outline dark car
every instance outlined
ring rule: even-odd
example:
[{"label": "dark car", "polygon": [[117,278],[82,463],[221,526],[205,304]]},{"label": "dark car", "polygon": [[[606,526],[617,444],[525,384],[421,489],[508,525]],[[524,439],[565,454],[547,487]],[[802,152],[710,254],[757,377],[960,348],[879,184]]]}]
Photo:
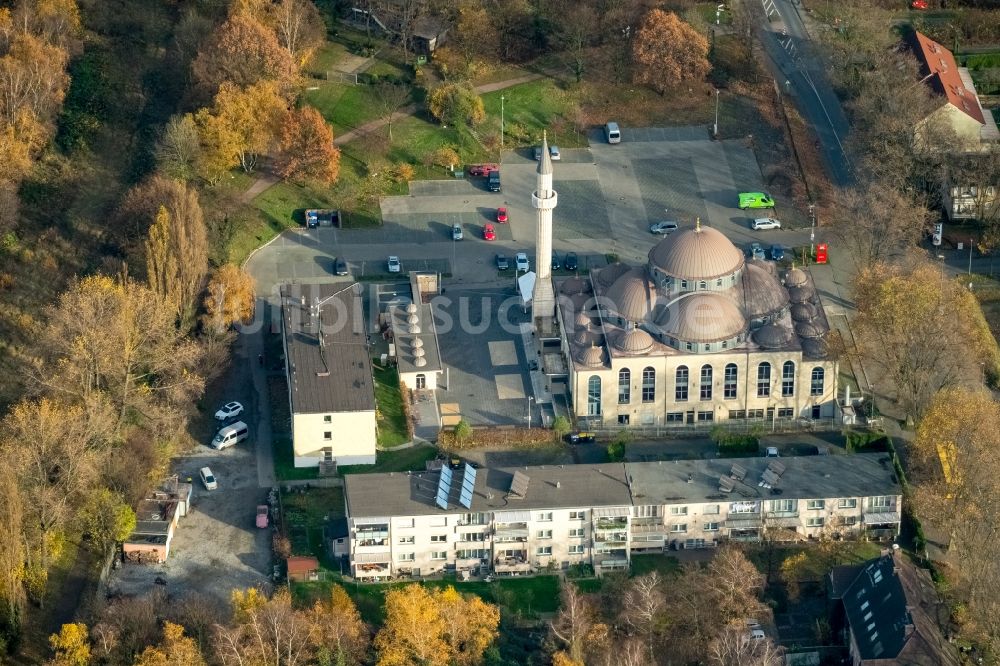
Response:
[{"label": "dark car", "polygon": [[334,262],[334,271],[335,275],[340,276],[345,276],[349,274],[348,266],[346,261],[343,258],[337,257]]},{"label": "dark car", "polygon": [[564,266],[565,270],[570,271],[574,271],[578,270],[578,255],[574,252],[569,252],[566,256],[564,262]]},{"label": "dark car", "polygon": [[566,439],[570,444],[587,443],[591,443],[595,441],[596,437],[593,432],[572,432],[566,435]]},{"label": "dark car", "polygon": [[509,269],[509,264],[508,260],[504,254],[496,254],[496,263],[497,269],[502,271]]},{"label": "dark car", "polygon": [[774,244],[770,249],[770,256],[773,261],[780,261],[784,259],[785,254],[784,247],[779,244]]},{"label": "dark car", "polygon": [[553,252],[552,257],[552,262],[551,266],[552,270],[559,270],[562,266],[561,262],[557,253]]}]

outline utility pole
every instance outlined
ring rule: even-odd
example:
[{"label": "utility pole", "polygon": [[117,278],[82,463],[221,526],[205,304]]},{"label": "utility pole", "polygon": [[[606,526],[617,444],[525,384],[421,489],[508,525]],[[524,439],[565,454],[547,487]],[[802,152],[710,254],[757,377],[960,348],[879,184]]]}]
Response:
[{"label": "utility pole", "polygon": [[718,122],[719,112],[719,102],[720,90],[716,88],[715,93],[716,98],[715,111],[715,121],[713,127],[713,138],[718,138],[718,128],[719,120]]},{"label": "utility pole", "polygon": [[502,153],[504,145],[504,104],[505,98],[503,94],[501,94],[501,161],[502,163]]},{"label": "utility pole", "polygon": [[969,245],[969,255],[968,270],[968,274],[971,275],[971,269],[972,259],[973,247],[974,239],[970,238]]}]

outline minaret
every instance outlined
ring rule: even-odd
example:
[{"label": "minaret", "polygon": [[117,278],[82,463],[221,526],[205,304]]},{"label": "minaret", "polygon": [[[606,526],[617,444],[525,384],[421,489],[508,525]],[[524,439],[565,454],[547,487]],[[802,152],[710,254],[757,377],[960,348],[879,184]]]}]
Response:
[{"label": "minaret", "polygon": [[551,332],[555,309],[555,297],[551,278],[552,238],[552,213],[557,204],[557,192],[552,188],[553,169],[547,142],[547,137],[543,132],[543,140],[541,148],[541,155],[537,169],[537,189],[532,195],[532,205],[537,211],[536,234],[536,255],[535,259],[536,279],[532,297],[532,314],[542,332]]}]

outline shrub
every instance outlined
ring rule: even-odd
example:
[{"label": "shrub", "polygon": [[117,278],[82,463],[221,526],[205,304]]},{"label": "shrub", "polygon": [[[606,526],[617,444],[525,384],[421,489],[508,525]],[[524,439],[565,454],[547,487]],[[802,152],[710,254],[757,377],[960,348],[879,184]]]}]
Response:
[{"label": "shrub", "polygon": [[612,462],[619,462],[624,460],[625,456],[626,446],[624,442],[619,441],[615,441],[607,445],[606,449],[609,461]]},{"label": "shrub", "polygon": [[15,282],[16,282],[15,278],[12,274],[4,272],[5,273],[0,273],[0,290],[4,289],[8,289],[14,286]]},{"label": "shrub", "polygon": [[435,165],[447,168],[460,163],[460,158],[457,152],[451,147],[447,146],[443,146],[428,154],[425,160],[428,164]]},{"label": "shrub", "polygon": [[560,441],[571,431],[572,427],[569,419],[563,416],[557,416],[552,423],[552,429],[553,437],[556,442]]},{"label": "shrub", "polygon": [[755,426],[747,433],[731,433],[721,426],[715,426],[710,433],[710,437],[718,445],[720,453],[734,454],[737,453],[756,453],[759,449],[759,438],[762,433],[762,428]]},{"label": "shrub", "polygon": [[405,163],[397,164],[394,170],[394,175],[396,182],[408,182],[413,180],[415,176],[415,171],[412,165]]},{"label": "shrub", "polygon": [[456,443],[460,444],[464,444],[469,441],[473,433],[471,425],[466,420],[462,419],[455,425],[453,433],[454,433]]},{"label": "shrub", "polygon": [[845,448],[850,452],[873,451],[886,451],[886,438],[882,433],[869,432],[847,431],[845,434]]},{"label": "shrub", "polygon": [[542,428],[483,428],[473,429],[468,439],[461,441],[457,440],[453,428],[439,431],[437,443],[442,449],[451,450],[458,450],[474,447],[511,447],[532,448],[551,444],[552,434],[550,430]]}]

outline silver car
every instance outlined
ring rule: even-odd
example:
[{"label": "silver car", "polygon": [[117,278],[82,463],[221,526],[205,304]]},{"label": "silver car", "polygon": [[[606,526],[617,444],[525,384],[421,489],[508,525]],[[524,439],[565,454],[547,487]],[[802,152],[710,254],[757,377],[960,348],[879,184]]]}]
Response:
[{"label": "silver car", "polygon": [[660,235],[672,233],[678,229],[678,222],[669,220],[664,220],[656,222],[650,226],[650,232],[654,234]]},{"label": "silver car", "polygon": [[389,256],[387,264],[389,273],[401,273],[401,263],[398,256]]}]

